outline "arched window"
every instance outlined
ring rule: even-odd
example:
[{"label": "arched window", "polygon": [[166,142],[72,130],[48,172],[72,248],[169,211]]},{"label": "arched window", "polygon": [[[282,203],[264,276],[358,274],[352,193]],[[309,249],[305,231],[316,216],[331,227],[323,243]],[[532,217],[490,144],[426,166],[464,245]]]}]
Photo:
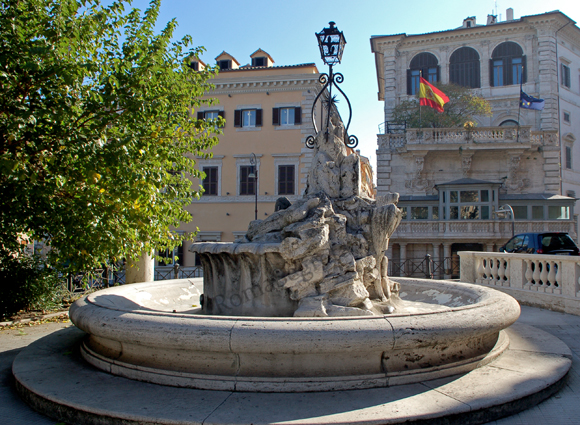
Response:
[{"label": "arched window", "polygon": [[429,82],[434,83],[439,81],[440,67],[439,67],[437,58],[431,53],[420,53],[411,60],[410,67],[407,71],[407,94],[412,95],[416,94],[419,89],[419,77],[421,76]]},{"label": "arched window", "polygon": [[520,84],[526,82],[526,56],[524,56],[522,48],[517,44],[513,42],[503,42],[494,49],[490,63],[490,85],[494,87]]},{"label": "arched window", "polygon": [[461,86],[473,88],[481,88],[480,75],[480,59],[479,55],[475,49],[468,47],[462,47],[453,52],[450,58],[450,70],[449,72],[450,82]]},{"label": "arched window", "polygon": [[517,121],[509,119],[500,123],[499,126],[503,126],[510,127],[517,126],[519,125]]}]

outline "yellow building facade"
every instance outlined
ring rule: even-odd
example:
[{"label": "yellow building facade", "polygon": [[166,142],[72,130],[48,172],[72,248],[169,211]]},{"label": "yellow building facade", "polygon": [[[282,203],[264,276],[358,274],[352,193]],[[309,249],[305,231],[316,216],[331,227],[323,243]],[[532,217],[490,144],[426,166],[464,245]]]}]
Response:
[{"label": "yellow building facade", "polygon": [[[216,88],[206,95],[219,101],[213,106],[205,106],[193,113],[199,118],[215,118],[221,115],[226,121],[219,143],[212,149],[213,157],[209,159],[197,158],[198,168],[206,173],[206,179],[193,183],[202,185],[206,191],[200,200],[193,200],[189,208],[193,218],[191,222],[181,226],[179,231],[191,232],[198,228],[197,241],[232,241],[246,233],[249,222],[255,218],[264,219],[274,212],[276,200],[281,197],[286,197],[292,202],[300,198],[305,189],[307,173],[312,159],[312,151],[305,146],[305,139],[315,132],[312,122],[312,104],[322,86],[318,80],[320,75],[314,63],[289,66],[273,66],[274,61],[269,54],[260,49],[250,55],[251,63],[242,67],[232,56],[224,52],[215,59],[221,70],[212,82]],[[196,256],[187,250],[193,241],[185,241],[175,253],[183,267],[196,265]],[[321,106],[316,104],[315,118],[320,129]],[[198,70],[204,66],[203,62],[196,62],[191,66]]]}]

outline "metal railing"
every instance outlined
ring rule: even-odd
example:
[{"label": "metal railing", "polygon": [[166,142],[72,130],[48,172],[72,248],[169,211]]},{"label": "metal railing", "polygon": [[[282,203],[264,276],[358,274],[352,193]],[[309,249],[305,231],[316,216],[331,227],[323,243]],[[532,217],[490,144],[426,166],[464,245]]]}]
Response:
[{"label": "metal railing", "polygon": [[422,258],[410,258],[403,261],[389,259],[388,266],[388,276],[403,277],[443,278],[450,275],[453,279],[459,277],[460,271],[460,264],[459,257],[447,257],[441,258],[436,261],[428,254]]},{"label": "metal railing", "polygon": [[[83,292],[88,290],[101,289],[125,284],[125,264],[117,264],[85,272],[81,272],[73,274],[69,274],[65,277],[67,289],[71,292]],[[154,269],[154,280],[182,279],[203,277],[203,270],[201,266],[184,267],[177,264],[168,266],[156,266]]]}]

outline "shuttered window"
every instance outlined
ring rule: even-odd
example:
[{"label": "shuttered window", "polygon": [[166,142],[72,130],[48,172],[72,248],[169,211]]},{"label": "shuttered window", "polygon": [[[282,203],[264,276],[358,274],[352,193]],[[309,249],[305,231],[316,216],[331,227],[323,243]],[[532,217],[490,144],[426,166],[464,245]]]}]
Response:
[{"label": "shuttered window", "polygon": [[278,165],[278,195],[295,195],[295,165]]},{"label": "shuttered window", "polygon": [[526,82],[527,78],[527,71],[526,58],[521,47],[517,44],[513,42],[503,42],[494,49],[490,63],[490,86],[497,87],[502,86],[522,84]]},{"label": "shuttered window", "polygon": [[239,195],[255,195],[256,191],[256,178],[250,176],[253,172],[255,176],[255,166],[240,166],[239,177],[240,175],[240,186],[239,184],[240,191]]},{"label": "shuttered window", "polygon": [[272,113],[272,124],[276,126],[283,125],[297,125],[301,124],[301,116],[302,114],[301,107],[285,107],[283,108],[273,108]]},{"label": "shuttered window", "polygon": [[234,127],[262,127],[262,109],[241,109],[234,111]]},{"label": "shuttered window", "polygon": [[480,59],[479,55],[475,49],[468,47],[462,47],[453,52],[450,58],[450,75],[449,73],[450,82],[460,86],[472,88],[481,88],[480,73]]},{"label": "shuttered window", "polygon": [[210,195],[211,196],[218,196],[218,167],[203,167],[203,172],[207,175],[203,180],[202,185],[204,189],[204,196]]},{"label": "shuttered window", "polygon": [[407,71],[407,94],[412,95],[418,94],[419,86],[419,78],[421,76],[429,82],[434,83],[440,81],[440,69],[437,58],[432,53],[420,53],[411,60],[410,67]]}]

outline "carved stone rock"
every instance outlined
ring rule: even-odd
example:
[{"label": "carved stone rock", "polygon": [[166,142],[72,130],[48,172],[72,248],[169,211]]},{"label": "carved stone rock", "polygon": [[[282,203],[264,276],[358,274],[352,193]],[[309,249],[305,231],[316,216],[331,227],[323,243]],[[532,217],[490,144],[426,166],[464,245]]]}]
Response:
[{"label": "carved stone rock", "polygon": [[[200,254],[204,268],[204,312],[212,314],[241,315],[290,315],[305,317],[317,317],[383,314],[394,310],[396,304],[389,301],[399,293],[387,279],[387,260],[384,254],[390,237],[401,220],[401,212],[396,206],[398,194],[388,194],[376,200],[363,196],[360,158],[355,154],[348,154],[344,140],[346,134],[341,122],[333,115],[329,128],[320,132],[315,139],[314,158],[309,174],[304,198],[264,219],[251,221],[245,240],[232,244],[205,243],[193,245],[192,250]],[[277,304],[277,312],[270,308],[271,303]],[[273,303],[272,297],[282,298]]]}]

